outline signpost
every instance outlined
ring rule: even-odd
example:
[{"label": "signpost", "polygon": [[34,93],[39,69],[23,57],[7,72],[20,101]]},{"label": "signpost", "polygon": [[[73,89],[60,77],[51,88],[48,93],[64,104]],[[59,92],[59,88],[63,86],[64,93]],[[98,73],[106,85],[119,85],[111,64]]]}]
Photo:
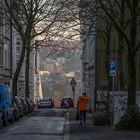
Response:
[{"label": "signpost", "polygon": [[75,99],[74,101],[75,95],[75,88],[76,84],[77,84],[75,79],[73,77],[72,80],[70,82],[71,88],[72,86],[73,96],[73,102],[75,105]]},{"label": "signpost", "polygon": [[114,78],[116,75],[116,66],[117,68],[116,60],[110,60],[109,67],[110,76],[112,76],[112,87],[113,85],[112,89],[114,92]]},{"label": "signpost", "polygon": [[[112,78],[112,90],[114,94],[115,86],[115,82],[114,77],[116,76],[116,72],[117,64],[115,59],[111,59],[109,62],[109,73]],[[114,110],[113,112],[113,116],[111,118],[113,125],[113,130],[115,128],[114,121],[114,116],[115,118],[114,114]],[[114,99],[114,96],[113,97]],[[113,104],[114,104],[114,103],[113,102]],[[113,108],[114,108],[114,107],[113,106]],[[111,111],[110,112],[111,114]],[[111,116],[111,115],[110,114],[110,116]]]}]

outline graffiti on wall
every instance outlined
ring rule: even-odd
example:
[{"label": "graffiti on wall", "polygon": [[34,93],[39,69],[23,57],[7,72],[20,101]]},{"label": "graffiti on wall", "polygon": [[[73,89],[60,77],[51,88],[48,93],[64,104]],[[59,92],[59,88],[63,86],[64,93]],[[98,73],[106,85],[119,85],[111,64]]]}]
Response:
[{"label": "graffiti on wall", "polygon": [[114,125],[115,125],[119,122],[121,117],[124,115],[127,110],[127,96],[114,96]]},{"label": "graffiti on wall", "polygon": [[96,110],[98,111],[102,111],[106,110],[107,112],[108,108],[108,101],[109,99],[108,94],[110,94],[106,91],[98,91],[97,93],[97,97]]},{"label": "graffiti on wall", "polygon": [[111,94],[110,99],[110,112],[114,113],[113,114],[112,118],[113,122],[113,125],[115,125],[119,122],[121,117],[124,115],[127,110],[127,95],[125,94],[123,95],[118,93],[116,94]]}]

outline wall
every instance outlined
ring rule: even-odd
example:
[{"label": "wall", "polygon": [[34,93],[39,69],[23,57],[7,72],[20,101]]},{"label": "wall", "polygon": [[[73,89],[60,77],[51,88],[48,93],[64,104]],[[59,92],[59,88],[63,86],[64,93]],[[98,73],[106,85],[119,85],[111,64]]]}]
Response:
[{"label": "wall", "polygon": [[[98,90],[97,93],[97,102],[102,102],[102,106],[101,103],[99,107],[97,103],[97,107],[99,108],[96,109],[102,109],[106,106],[103,105],[107,105],[103,103],[107,102],[106,103],[108,104],[109,103],[109,109],[111,117],[111,119],[114,127],[118,122],[119,122],[120,118],[124,115],[127,110],[127,92],[123,91],[111,91],[107,92],[109,91]],[[139,108],[140,106],[140,91],[137,91],[136,94],[136,103],[138,106]],[[108,93],[110,93],[110,99],[108,103],[108,101],[107,98],[108,100]]]}]

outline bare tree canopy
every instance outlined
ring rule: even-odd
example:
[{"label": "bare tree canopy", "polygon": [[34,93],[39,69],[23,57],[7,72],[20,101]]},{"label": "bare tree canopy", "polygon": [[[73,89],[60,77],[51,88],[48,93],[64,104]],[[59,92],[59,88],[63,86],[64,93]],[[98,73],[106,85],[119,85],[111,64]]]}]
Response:
[{"label": "bare tree canopy", "polygon": [[104,19],[102,20],[107,20],[108,24],[111,24],[114,29],[118,34],[121,40],[119,41],[124,42],[122,46],[126,47],[127,53],[128,69],[127,67],[128,73],[128,106],[135,105],[136,103],[135,94],[136,96],[136,56],[140,48],[140,41],[138,37],[139,33],[140,23],[139,25],[140,15],[140,1],[138,0],[107,0],[101,1],[103,0],[98,0],[97,5],[97,12],[100,18]]},{"label": "bare tree canopy", "polygon": [[17,83],[20,72],[25,56],[26,54],[26,70],[27,74],[26,79],[27,77],[26,88],[27,86],[29,91],[29,77],[28,79],[29,73],[29,64],[30,52],[34,46],[32,43],[34,38],[41,36],[44,38],[41,40],[51,39],[53,38],[58,39],[62,38],[68,35],[68,31],[71,27],[69,25],[74,23],[75,21],[69,9],[76,9],[72,11],[76,10],[77,1],[71,0],[67,1],[61,0],[23,0],[25,1],[17,0],[6,0],[1,3],[0,2],[0,7],[2,10],[5,16],[5,24],[8,24],[11,19],[12,21],[12,25],[16,30],[19,34],[22,40],[22,46],[21,55],[19,61],[18,61],[16,70],[14,74],[13,81],[13,89],[14,95],[17,95]]}]

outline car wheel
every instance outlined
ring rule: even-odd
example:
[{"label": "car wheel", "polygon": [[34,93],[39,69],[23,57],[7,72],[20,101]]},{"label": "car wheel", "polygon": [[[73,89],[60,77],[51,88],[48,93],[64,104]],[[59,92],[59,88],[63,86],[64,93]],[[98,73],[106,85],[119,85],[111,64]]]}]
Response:
[{"label": "car wheel", "polygon": [[13,124],[14,122],[14,117],[13,117],[10,119],[10,123]]},{"label": "car wheel", "polygon": [[20,119],[20,115],[19,114],[16,118],[16,122],[17,121]]},{"label": "car wheel", "polygon": [[20,115],[20,119],[21,118],[24,116],[22,112]]},{"label": "car wheel", "polygon": [[3,126],[7,126],[8,124],[8,122],[7,117],[4,121],[3,119]]},{"label": "car wheel", "polygon": [[3,125],[2,119],[0,119],[0,129],[2,129]]},{"label": "car wheel", "polygon": [[14,117],[14,118],[15,123],[18,119],[17,117]]}]

